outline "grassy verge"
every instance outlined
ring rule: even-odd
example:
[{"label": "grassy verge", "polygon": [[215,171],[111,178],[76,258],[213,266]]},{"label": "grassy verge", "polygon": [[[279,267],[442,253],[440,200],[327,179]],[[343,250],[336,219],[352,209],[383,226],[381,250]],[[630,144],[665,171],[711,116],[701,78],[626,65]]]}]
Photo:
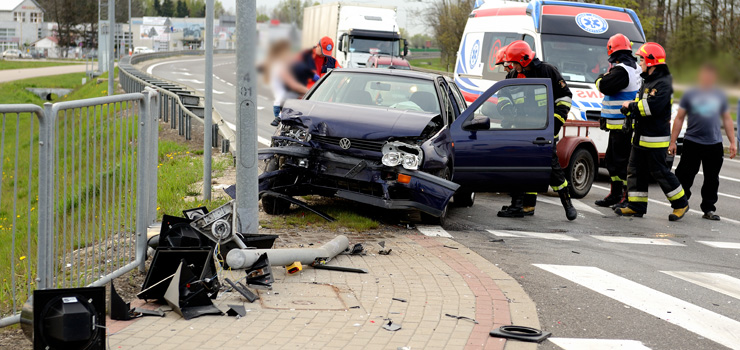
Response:
[{"label": "grassy verge", "polygon": [[[429,69],[443,71],[447,71],[447,67],[441,66],[441,58],[437,57],[438,58],[431,58],[413,59],[409,61],[412,67],[416,67],[425,69]],[[450,71],[452,71],[452,64],[450,67]]]},{"label": "grassy verge", "polygon": [[0,70],[16,69],[35,68],[45,67],[60,66],[70,65],[77,64],[81,64],[81,62],[74,63],[72,62],[57,62],[35,61],[24,61],[4,60],[0,60]]},{"label": "grassy verge", "polygon": [[368,212],[366,208],[359,204],[353,202],[336,199],[330,199],[319,197],[310,196],[301,199],[308,202],[312,207],[329,215],[337,220],[333,222],[329,222],[318,216],[302,208],[295,209],[286,215],[280,216],[273,216],[267,215],[260,219],[260,227],[267,229],[303,229],[312,227],[331,230],[344,229],[359,232],[376,229],[380,226],[379,222],[373,219],[358,213]]}]

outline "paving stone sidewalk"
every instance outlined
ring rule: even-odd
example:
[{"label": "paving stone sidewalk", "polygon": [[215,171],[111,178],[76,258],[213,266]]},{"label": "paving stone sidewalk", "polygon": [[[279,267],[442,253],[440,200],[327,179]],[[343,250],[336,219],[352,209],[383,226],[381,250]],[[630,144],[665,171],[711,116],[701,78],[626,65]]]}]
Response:
[{"label": "paving stone sidewalk", "polygon": [[[110,349],[236,349],[240,348],[293,349],[536,349],[535,344],[501,340],[488,335],[489,330],[504,324],[517,324],[539,328],[535,306],[514,279],[472,251],[448,238],[424,236],[413,230],[409,234],[347,235],[352,243],[363,243],[368,254],[362,256],[340,255],[329,264],[369,269],[369,274],[357,274],[304,268],[300,274],[287,275],[284,268],[273,267],[275,282],[272,290],[259,290],[259,301],[249,303],[236,293],[222,293],[214,303],[224,312],[230,303],[244,305],[248,312],[246,317],[205,316],[187,321],[174,312],[168,312],[165,318],[148,317],[126,322],[108,320]],[[312,244],[319,245],[331,239],[333,235],[315,234],[291,234],[275,244],[278,248]],[[393,332],[381,328],[388,318],[402,326],[400,330]],[[379,240],[392,249],[391,255],[377,255]],[[224,275],[234,280],[244,275],[231,270]],[[478,321],[448,317],[444,314],[469,317]]]}]

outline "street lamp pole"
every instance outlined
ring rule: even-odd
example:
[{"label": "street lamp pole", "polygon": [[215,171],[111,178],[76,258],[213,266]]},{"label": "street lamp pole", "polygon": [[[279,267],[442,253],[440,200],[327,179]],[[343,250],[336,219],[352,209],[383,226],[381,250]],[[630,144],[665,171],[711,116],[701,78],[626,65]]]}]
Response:
[{"label": "street lamp pole", "polygon": [[115,0],[108,0],[108,12],[109,46],[108,79],[108,95],[110,96],[114,95],[114,80],[115,58],[114,54],[115,48]]},{"label": "street lamp pole", "polygon": [[211,194],[212,146],[212,119],[213,97],[213,36],[214,14],[214,0],[206,0],[206,22],[205,45],[205,77],[204,140],[204,169],[203,196],[204,200],[211,200]]}]

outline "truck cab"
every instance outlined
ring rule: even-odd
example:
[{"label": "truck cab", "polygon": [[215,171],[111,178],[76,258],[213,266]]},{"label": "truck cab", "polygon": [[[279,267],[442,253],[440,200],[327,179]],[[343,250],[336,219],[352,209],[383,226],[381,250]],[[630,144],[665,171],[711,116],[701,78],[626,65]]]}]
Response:
[{"label": "truck cab", "polygon": [[605,154],[608,142],[608,133],[599,129],[598,121],[604,96],[596,88],[594,83],[599,75],[608,71],[610,67],[606,50],[608,38],[618,33],[626,35],[633,43],[633,49],[637,50],[645,41],[645,36],[639,19],[634,11],[630,9],[594,4],[547,0],[533,0],[529,2],[497,1],[485,1],[474,9],[470,15],[461,41],[454,73],[454,79],[468,101],[472,101],[496,81],[506,79],[503,67],[495,65],[495,57],[498,50],[516,40],[525,40],[535,51],[537,57],[557,67],[567,82],[573,96],[572,107],[565,125],[562,129],[557,147],[561,165],[565,169],[574,197],[581,198],[587,194]]}]

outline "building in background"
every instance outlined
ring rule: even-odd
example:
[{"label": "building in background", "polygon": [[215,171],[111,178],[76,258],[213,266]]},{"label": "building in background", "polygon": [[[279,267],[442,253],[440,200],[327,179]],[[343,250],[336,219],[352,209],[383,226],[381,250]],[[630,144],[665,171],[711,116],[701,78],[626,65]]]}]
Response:
[{"label": "building in background", "polygon": [[0,0],[0,52],[12,48],[20,48],[23,46],[28,46],[44,36],[43,28],[44,14],[44,10],[35,0]]}]

